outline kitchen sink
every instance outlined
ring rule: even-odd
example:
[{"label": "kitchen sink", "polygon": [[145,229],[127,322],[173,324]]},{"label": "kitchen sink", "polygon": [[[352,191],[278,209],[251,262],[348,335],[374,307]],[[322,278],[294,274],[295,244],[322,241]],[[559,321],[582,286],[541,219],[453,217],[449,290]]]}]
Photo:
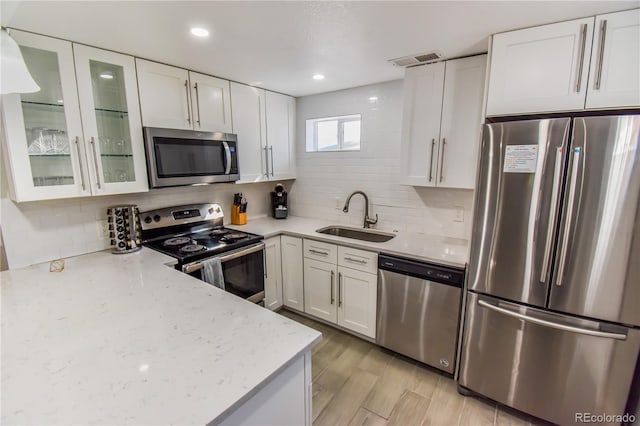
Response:
[{"label": "kitchen sink", "polygon": [[324,234],[372,242],[385,242],[395,237],[395,234],[371,230],[369,229],[355,228],[340,226],[329,226],[316,230],[316,232]]}]

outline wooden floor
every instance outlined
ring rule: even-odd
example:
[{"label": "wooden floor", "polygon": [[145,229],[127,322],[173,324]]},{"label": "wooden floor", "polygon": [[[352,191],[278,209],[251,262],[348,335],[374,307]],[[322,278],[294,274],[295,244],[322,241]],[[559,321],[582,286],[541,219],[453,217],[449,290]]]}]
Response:
[{"label": "wooden floor", "polygon": [[313,402],[313,426],[336,425],[397,425],[401,426],[428,425],[446,426],[451,425],[541,425],[545,423],[515,411],[474,397],[463,397],[457,391],[456,383],[450,378],[421,364],[331,327],[286,310],[280,310],[281,314],[323,333],[323,340],[312,351]]}]

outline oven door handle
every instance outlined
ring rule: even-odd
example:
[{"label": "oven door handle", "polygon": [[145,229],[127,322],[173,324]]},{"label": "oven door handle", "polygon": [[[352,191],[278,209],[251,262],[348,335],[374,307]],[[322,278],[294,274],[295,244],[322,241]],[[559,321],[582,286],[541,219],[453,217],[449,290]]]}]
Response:
[{"label": "oven door handle", "polygon": [[[260,243],[244,248],[231,252],[223,256],[218,256],[222,264],[223,263],[236,259],[244,256],[250,254],[258,252],[264,250],[265,245],[262,241]],[[198,261],[193,263],[187,264],[182,267],[182,272],[189,274],[196,271],[201,270],[204,266],[204,261]]]}]

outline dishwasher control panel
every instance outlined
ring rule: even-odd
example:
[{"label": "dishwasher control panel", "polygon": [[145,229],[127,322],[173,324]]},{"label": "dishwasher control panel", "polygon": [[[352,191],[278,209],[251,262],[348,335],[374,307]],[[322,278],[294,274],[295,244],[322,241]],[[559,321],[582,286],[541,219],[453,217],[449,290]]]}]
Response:
[{"label": "dishwasher control panel", "polygon": [[461,269],[439,265],[419,261],[380,254],[379,256],[378,269],[400,273],[427,280],[463,288],[465,270]]}]

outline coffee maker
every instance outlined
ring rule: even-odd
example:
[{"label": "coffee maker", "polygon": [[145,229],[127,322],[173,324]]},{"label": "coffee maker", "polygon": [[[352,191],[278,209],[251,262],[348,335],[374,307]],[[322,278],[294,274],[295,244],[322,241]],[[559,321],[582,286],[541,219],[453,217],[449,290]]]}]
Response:
[{"label": "coffee maker", "polygon": [[277,184],[274,189],[274,191],[270,193],[271,195],[271,204],[272,214],[273,218],[278,219],[283,219],[287,218],[288,213],[287,200],[287,193],[284,189],[283,185]]}]

